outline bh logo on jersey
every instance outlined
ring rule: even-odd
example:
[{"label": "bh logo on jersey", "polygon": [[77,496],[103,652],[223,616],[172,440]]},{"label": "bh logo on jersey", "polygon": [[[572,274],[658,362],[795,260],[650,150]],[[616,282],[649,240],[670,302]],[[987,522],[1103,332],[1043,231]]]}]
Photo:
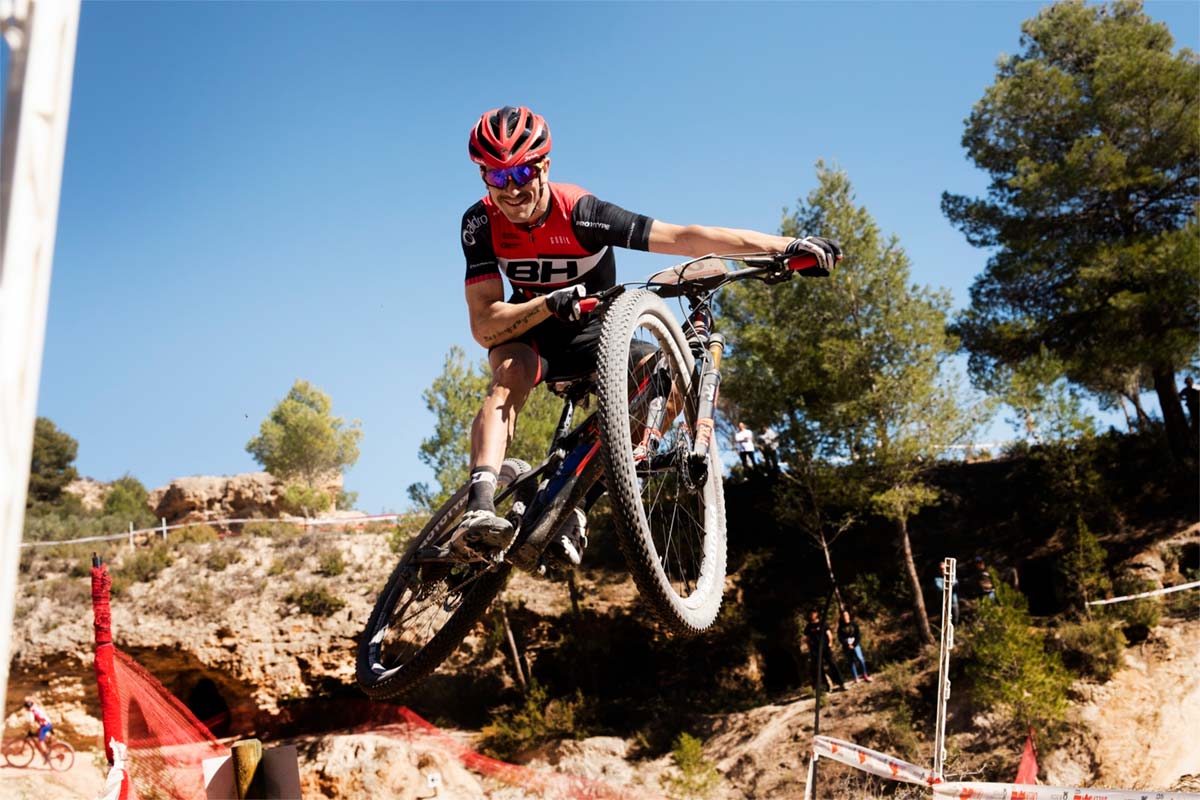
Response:
[{"label": "bh logo on jersey", "polygon": [[502,270],[512,283],[528,285],[559,285],[573,282],[596,266],[608,249],[604,247],[600,252],[587,256],[572,258],[513,259],[498,258]]}]

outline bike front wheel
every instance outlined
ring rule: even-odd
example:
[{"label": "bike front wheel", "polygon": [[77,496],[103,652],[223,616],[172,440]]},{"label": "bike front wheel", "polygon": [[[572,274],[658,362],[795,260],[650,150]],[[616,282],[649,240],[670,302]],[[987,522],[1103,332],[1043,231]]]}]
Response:
[{"label": "bike front wheel", "polygon": [[71,746],[63,742],[55,742],[50,745],[48,756],[48,762],[51,769],[55,771],[66,771],[70,770],[74,763],[75,757],[75,752]]},{"label": "bike front wheel", "polygon": [[696,426],[699,386],[694,371],[694,358],[680,326],[663,301],[651,291],[637,291],[624,294],[606,310],[599,346],[598,381],[598,411],[607,483],[617,521],[619,543],[636,584],[664,624],[677,634],[696,635],[712,625],[720,608],[726,569],[726,531],[721,465],[715,439],[710,439],[706,458],[698,461],[690,457]]},{"label": "bike front wheel", "polygon": [[[469,486],[464,486],[443,505],[408,546],[380,595],[358,644],[355,677],[360,688],[372,699],[383,700],[399,696],[433,672],[456,649],[505,585],[511,566],[507,561],[497,564],[479,562],[461,563],[434,560],[424,555],[449,541],[465,510]],[[524,461],[506,459],[498,477],[498,491],[530,468]],[[497,503],[497,513],[504,515],[512,500]]]}]

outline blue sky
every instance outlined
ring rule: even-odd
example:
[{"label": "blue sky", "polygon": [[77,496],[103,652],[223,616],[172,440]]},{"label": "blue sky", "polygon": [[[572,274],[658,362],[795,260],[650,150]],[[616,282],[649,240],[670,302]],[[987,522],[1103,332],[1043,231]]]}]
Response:
[{"label": "blue sky", "polygon": [[[987,184],[960,147],[963,120],[994,76],[997,56],[1018,50],[1019,24],[1036,13],[1039,3],[517,3],[86,3],[82,11],[38,412],[78,439],[80,473],[108,481],[129,471],[151,488],[189,474],[229,474],[258,468],[243,447],[297,377],[330,393],[336,414],[363,422],[362,455],[345,480],[366,511],[405,508],[407,485],[432,477],[415,455],[432,422],[420,398],[454,344],[482,358],[467,329],[458,227],[462,212],[483,194],[476,171],[466,158],[466,134],[481,112],[498,104],[528,104],[548,118],[555,141],[552,179],[582,185],[602,198],[667,221],[776,230],[783,210],[812,189],[817,158],[843,167],[883,231],[897,234],[913,261],[914,281],[949,288],[959,308],[987,255],[970,247],[939,211],[940,192],[980,193]],[[1198,48],[1200,3],[1149,3],[1150,16],[1168,23],[1179,45]],[[670,263],[669,257],[619,253],[619,280],[633,280]]]}]

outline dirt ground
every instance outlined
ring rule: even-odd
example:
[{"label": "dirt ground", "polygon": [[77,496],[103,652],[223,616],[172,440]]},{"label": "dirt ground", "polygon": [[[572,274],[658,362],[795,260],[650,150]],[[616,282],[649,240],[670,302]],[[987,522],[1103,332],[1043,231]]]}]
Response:
[{"label": "dirt ground", "polygon": [[85,751],[77,753],[72,769],[65,772],[54,772],[38,758],[26,768],[13,768],[0,759],[0,795],[7,800],[76,800],[80,798],[94,800],[104,783],[104,777],[94,764],[90,752]]}]

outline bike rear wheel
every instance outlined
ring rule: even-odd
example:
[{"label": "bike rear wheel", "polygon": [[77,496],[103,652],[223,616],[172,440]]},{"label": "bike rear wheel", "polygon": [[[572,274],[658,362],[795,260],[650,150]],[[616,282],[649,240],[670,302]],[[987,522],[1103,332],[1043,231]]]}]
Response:
[{"label": "bike rear wheel", "polygon": [[28,766],[32,761],[37,750],[29,738],[7,740],[4,744],[4,758],[9,765],[16,768],[22,768]]},{"label": "bike rear wheel", "polygon": [[50,746],[48,756],[48,762],[51,769],[57,771],[66,771],[70,770],[74,763],[75,757],[75,752],[69,744],[62,742],[53,742]]},{"label": "bike rear wheel", "polygon": [[[699,386],[694,371],[694,358],[681,328],[663,301],[652,292],[639,291],[624,294],[606,310],[599,346],[598,381],[598,410],[606,476],[616,518],[620,545],[637,586],[664,624],[677,633],[694,636],[712,626],[721,604],[726,568],[726,532],[721,466],[715,438],[710,441],[706,463],[698,466],[688,460],[697,415]],[[655,403],[670,409],[657,432],[649,425]],[[647,361],[643,354],[656,351]]]},{"label": "bike rear wheel", "polygon": [[[469,486],[464,486],[436,512],[430,521],[410,543],[377,600],[366,627],[357,643],[356,677],[359,687],[374,700],[395,698],[432,673],[456,649],[504,586],[512,566],[506,562],[500,564],[432,562],[417,555],[447,542],[465,511]],[[512,482],[517,476],[530,469],[527,463],[514,459],[506,459],[498,477],[498,490]],[[502,517],[512,498],[496,507]]]}]

